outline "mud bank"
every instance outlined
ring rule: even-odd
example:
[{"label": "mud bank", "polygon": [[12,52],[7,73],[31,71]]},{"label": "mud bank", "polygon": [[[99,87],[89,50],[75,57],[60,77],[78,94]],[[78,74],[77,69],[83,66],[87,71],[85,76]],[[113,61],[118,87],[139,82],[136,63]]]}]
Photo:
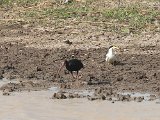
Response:
[{"label": "mud bank", "polygon": [[[17,42],[10,42],[8,43],[1,43],[0,46],[0,74],[1,78],[5,78],[10,79],[30,80],[49,81],[43,83],[44,87],[48,82],[58,83],[61,87],[70,89],[78,87],[79,88],[89,88],[110,87],[113,91],[120,92],[128,91],[135,92],[144,92],[160,94],[160,86],[159,88],[160,83],[159,79],[160,79],[160,65],[159,58],[160,60],[159,49],[160,47],[156,46],[140,47],[134,47],[135,50],[144,51],[144,53],[148,51],[148,54],[132,54],[129,52],[123,50],[119,52],[118,58],[120,62],[117,66],[108,65],[105,61],[106,48],[102,48],[85,50],[71,50],[69,51],[65,49],[39,49],[26,47],[26,44],[21,44]],[[79,86],[75,85],[77,84],[73,82],[73,79],[65,69],[60,73],[60,78],[56,78],[57,71],[65,58],[70,59],[74,53],[75,57],[82,60],[84,64],[85,68],[80,72],[84,75],[79,81]],[[126,48],[127,50],[134,49],[131,46]],[[154,51],[156,52],[149,52]],[[46,85],[48,87],[49,85]]]}]

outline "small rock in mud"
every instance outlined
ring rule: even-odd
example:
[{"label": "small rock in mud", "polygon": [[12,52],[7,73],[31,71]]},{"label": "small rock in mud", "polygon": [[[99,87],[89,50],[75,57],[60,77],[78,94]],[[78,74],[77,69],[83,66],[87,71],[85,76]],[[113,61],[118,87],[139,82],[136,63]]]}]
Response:
[{"label": "small rock in mud", "polygon": [[2,71],[0,71],[0,79],[3,79],[4,78],[3,75]]},{"label": "small rock in mud", "polygon": [[150,95],[150,97],[149,101],[152,101],[156,99],[157,98],[156,95]]},{"label": "small rock in mud", "polygon": [[9,96],[11,94],[8,92],[3,92],[4,97],[5,96]]},{"label": "small rock in mud", "polygon": [[80,94],[69,93],[67,97],[68,98],[81,98],[83,96],[78,95]]},{"label": "small rock in mud", "polygon": [[69,45],[73,44],[72,43],[71,41],[67,40],[63,42]]},{"label": "small rock in mud", "polygon": [[94,95],[98,95],[97,96],[101,94],[105,94],[105,96],[109,96],[113,94],[113,92],[112,88],[105,88],[101,87],[96,89],[95,90]]},{"label": "small rock in mud", "polygon": [[4,92],[13,92],[13,89],[9,88],[7,88],[2,91]]},{"label": "small rock in mud", "polygon": [[102,93],[103,88],[102,90],[102,88],[97,88],[96,90],[95,88],[95,93],[93,94],[97,95],[101,93]]},{"label": "small rock in mud", "polygon": [[106,100],[106,96],[102,95],[101,98],[102,100]]},{"label": "small rock in mud", "polygon": [[[112,96],[116,93],[114,93],[112,88],[108,87],[110,88],[106,87],[98,87],[100,88],[96,88],[94,92],[94,94],[95,98],[103,100],[107,100],[111,101],[112,100]],[[92,99],[92,98],[91,97],[91,99]],[[93,99],[94,99],[94,98],[93,97]]]},{"label": "small rock in mud", "polygon": [[54,93],[52,97],[52,99],[66,99],[67,98],[66,95],[65,95],[62,93]]},{"label": "small rock in mud", "polygon": [[2,94],[6,96],[9,96],[11,94],[8,92],[12,92],[12,90],[10,89],[4,89]]},{"label": "small rock in mud", "polygon": [[92,100],[90,101],[97,100],[106,100],[106,96],[102,94],[96,96],[95,95],[91,96],[87,96],[88,100]]},{"label": "small rock in mud", "polygon": [[10,95],[9,91],[10,93],[10,89],[6,89],[2,91],[4,92],[2,94],[5,96],[9,96]]},{"label": "small rock in mud", "polygon": [[9,89],[10,92],[22,90],[34,89],[32,90],[39,88],[44,88],[45,86],[46,85],[35,83],[34,83],[31,81],[23,81],[25,82],[21,81],[18,83],[10,83],[12,82],[3,85],[0,87],[0,91],[1,90]]},{"label": "small rock in mud", "polygon": [[3,73],[3,77],[9,80],[11,80],[16,78],[15,74],[14,76],[12,72],[8,72],[4,74]]},{"label": "small rock in mud", "polygon": [[131,101],[131,96],[129,95],[121,95],[119,94],[117,99],[119,100],[117,101]]},{"label": "small rock in mud", "polygon": [[71,85],[69,84],[62,83],[60,86],[61,89],[71,89]]},{"label": "small rock in mud", "polygon": [[99,98],[95,96],[88,96],[88,98],[87,96],[88,100],[93,101],[94,100],[98,100]]},{"label": "small rock in mud", "polygon": [[69,94],[67,98],[75,98],[74,94],[70,93]]},{"label": "small rock in mud", "polygon": [[35,84],[31,81],[26,81],[28,82],[20,82],[21,87],[22,86],[29,87],[33,87],[34,85]]},{"label": "small rock in mud", "polygon": [[123,79],[123,77],[119,77],[118,76],[117,81],[122,81]]},{"label": "small rock in mud", "polygon": [[108,101],[112,101],[112,97],[108,97],[107,99]]},{"label": "small rock in mud", "polygon": [[134,101],[138,102],[142,102],[144,99],[144,97],[136,97],[135,96]]},{"label": "small rock in mud", "polygon": [[76,93],[71,93],[59,90],[61,91],[58,92],[53,94],[52,99],[67,99],[78,98],[82,98],[85,96],[81,95],[80,95]]},{"label": "small rock in mud", "polygon": [[8,90],[9,92],[13,92],[16,88],[16,84],[14,83],[9,83],[2,85],[0,88],[0,90],[4,90],[2,91]]}]

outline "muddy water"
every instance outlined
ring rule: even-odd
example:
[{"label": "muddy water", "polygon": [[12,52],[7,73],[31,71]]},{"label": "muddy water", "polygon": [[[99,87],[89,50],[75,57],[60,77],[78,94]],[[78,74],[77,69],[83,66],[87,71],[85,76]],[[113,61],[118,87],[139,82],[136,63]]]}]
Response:
[{"label": "muddy water", "polygon": [[112,103],[108,101],[89,101],[86,99],[76,99],[58,100],[54,100],[49,98],[51,97],[53,93],[52,89],[47,91],[43,91],[25,92],[17,92],[13,93],[9,96],[4,96],[0,95],[0,102],[1,106],[0,113],[0,119],[3,120],[52,120],[50,119],[59,120],[116,120],[148,120],[152,119],[155,120],[159,120],[160,116],[159,112],[160,108],[160,104],[158,104],[159,101],[148,102],[146,101],[141,103],[133,102],[118,102]]},{"label": "muddy water", "polygon": [[[115,102],[114,104],[110,102],[106,101],[89,101],[86,99],[74,99],[60,100],[56,100],[50,99],[54,92],[56,92],[60,89],[56,87],[51,87],[46,91],[18,92],[14,92],[9,96],[2,96],[1,92],[0,99],[1,108],[0,111],[0,119],[3,120],[49,120],[53,119],[60,120],[87,120],[85,119],[92,120],[105,120],[109,119],[110,120],[114,119],[121,120],[127,119],[134,120],[146,120],[152,118],[156,120],[158,120],[160,116],[158,111],[160,110],[159,106],[160,105],[156,104],[156,101],[152,102],[146,102],[146,101],[141,103],[131,102]],[[0,85],[2,85],[9,82],[8,80],[0,80]],[[87,91],[75,91],[84,94],[91,94]]]}]

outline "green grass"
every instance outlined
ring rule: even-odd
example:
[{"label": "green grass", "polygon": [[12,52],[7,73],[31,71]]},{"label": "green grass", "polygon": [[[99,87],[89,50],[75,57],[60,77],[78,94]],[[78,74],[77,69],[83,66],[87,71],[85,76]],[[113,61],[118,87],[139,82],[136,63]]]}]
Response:
[{"label": "green grass", "polygon": [[[149,25],[151,24],[152,25],[154,20],[160,15],[160,11],[158,11],[150,9],[146,9],[145,12],[146,13],[143,13],[140,7],[132,6],[131,7],[119,8],[107,9],[103,11],[97,11],[94,9],[90,8],[86,6],[81,6],[79,7],[67,5],[68,6],[66,6],[62,8],[46,8],[39,11],[27,11],[25,14],[25,16],[32,18],[39,18],[43,19],[48,18],[53,19],[53,18],[58,20],[63,19],[65,20],[70,19],[74,19],[82,21],[101,22],[99,21],[107,22],[113,22],[113,23],[114,24],[121,24],[128,25],[128,28],[122,28],[122,32],[129,33],[130,31],[129,27],[130,28],[132,28],[132,32],[134,30],[138,31],[137,30],[143,29]],[[115,21],[114,23],[113,21]]]},{"label": "green grass", "polygon": [[[45,21],[48,20],[53,20],[57,21],[74,19],[74,20],[83,22],[84,21],[89,21],[90,23],[95,22],[101,22],[105,24],[101,25],[104,29],[108,29],[109,26],[111,30],[116,31],[120,31],[125,33],[129,33],[132,31],[140,31],[147,28],[147,26],[153,25],[154,27],[154,21],[157,20],[159,21],[160,12],[156,9],[141,5],[137,4],[130,4],[129,6],[121,7],[112,7],[110,8],[102,6],[96,6],[96,0],[88,0],[86,3],[76,2],[71,3],[67,4],[58,4],[60,5],[53,4],[53,6],[43,6],[39,9],[38,10],[36,6],[34,9],[34,5],[41,3],[41,1],[44,2],[43,0],[0,0],[0,5],[4,6],[5,5],[14,5],[15,2],[18,6],[33,6],[29,9],[18,12],[17,16],[15,17],[23,18],[26,20],[37,21],[35,22],[40,21],[40,22],[49,24],[49,21]],[[106,23],[111,23],[112,25],[111,26],[105,25]],[[118,25],[123,25],[119,27]]]},{"label": "green grass", "polygon": [[8,5],[12,4],[13,1],[11,0],[1,0],[0,3],[0,5]]},{"label": "green grass", "polygon": [[103,12],[103,16],[107,19],[111,20],[115,19],[116,20],[120,23],[124,23],[129,25],[130,27],[141,28],[145,27],[148,24],[152,24],[152,20],[153,22],[159,14],[160,16],[160,12],[158,11],[153,10],[149,9],[146,10],[144,15],[143,12],[142,14],[141,8],[133,6],[132,7],[120,8],[105,10],[107,11]]},{"label": "green grass", "polygon": [[13,7],[14,4],[17,4],[19,6],[29,6],[39,2],[41,0],[0,0],[0,6],[3,7],[8,6]]},{"label": "green grass", "polygon": [[63,8],[51,9],[50,8],[44,9],[43,14],[44,15],[48,17],[50,16],[54,17],[58,19],[62,19],[73,18],[80,18],[86,15],[87,15],[87,14],[89,11],[89,9],[85,7],[71,8],[73,7],[69,8],[71,7],[65,7],[67,8]]},{"label": "green grass", "polygon": [[22,15],[22,17],[36,18],[51,18],[51,19],[53,18],[58,20],[59,19],[65,19],[65,20],[69,18],[73,18],[80,19],[83,17],[83,18],[88,16],[86,15],[93,11],[90,10],[92,9],[85,6],[77,6],[73,3],[70,4],[66,4],[65,6],[55,7],[49,7],[43,8],[39,10],[34,9],[26,11],[20,15]]}]

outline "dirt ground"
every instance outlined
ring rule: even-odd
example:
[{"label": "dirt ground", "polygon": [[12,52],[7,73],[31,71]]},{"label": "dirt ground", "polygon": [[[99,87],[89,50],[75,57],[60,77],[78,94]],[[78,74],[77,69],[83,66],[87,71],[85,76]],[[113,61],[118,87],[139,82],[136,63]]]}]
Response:
[{"label": "dirt ground", "polygon": [[[43,82],[44,88],[48,87],[54,84],[60,85],[65,88],[68,84],[70,88],[89,88],[94,89],[100,87],[107,87],[112,88],[113,91],[122,92],[122,91],[143,92],[154,93],[160,95],[160,61],[160,36],[159,32],[143,32],[142,34],[138,35],[131,34],[127,35],[122,35],[116,34],[109,32],[105,32],[99,29],[99,32],[95,31],[96,27],[78,23],[79,28],[75,29],[66,26],[55,30],[52,28],[49,29],[44,27],[33,27],[16,23],[18,24],[6,25],[1,25],[0,38],[0,74],[1,78],[11,79],[28,80],[38,80]],[[85,68],[81,70],[82,77],[79,81],[79,85],[77,86],[70,74],[65,69],[60,73],[60,78],[56,78],[56,74],[64,59],[71,59],[72,54],[76,56],[74,57],[82,60]],[[118,53],[119,64],[114,66],[107,64],[105,60],[105,56],[107,49],[110,45],[115,45],[121,48]],[[72,43],[68,44],[67,40],[68,40]],[[17,87],[16,89],[24,88],[22,87]]]}]

